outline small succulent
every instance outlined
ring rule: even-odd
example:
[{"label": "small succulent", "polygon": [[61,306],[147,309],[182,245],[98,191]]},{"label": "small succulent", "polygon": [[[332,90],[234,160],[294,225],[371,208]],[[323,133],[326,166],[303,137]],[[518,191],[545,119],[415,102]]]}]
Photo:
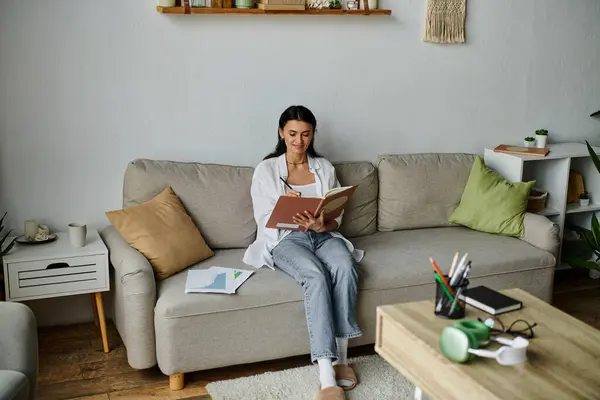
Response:
[{"label": "small succulent", "polygon": [[579,197],[581,199],[589,199],[589,193],[586,191],[585,191],[581,193]]},{"label": "small succulent", "polygon": [[342,7],[341,2],[338,0],[329,0],[329,8],[332,9],[341,9]]},{"label": "small succulent", "polygon": [[548,135],[548,131],[545,129],[540,129],[535,131],[536,135],[541,135],[546,136]]},{"label": "small succulent", "polygon": [[[10,234],[13,230],[11,229],[9,230],[0,239],[0,257],[1,257],[7,254],[11,250],[15,243],[16,239],[15,237],[6,247],[4,247],[4,243]],[[6,212],[0,220],[0,237],[2,234],[2,232],[4,228],[3,223],[7,214]]]},{"label": "small succulent", "polygon": [[535,141],[535,138],[533,137],[526,137],[524,140],[528,142],[532,142]]}]

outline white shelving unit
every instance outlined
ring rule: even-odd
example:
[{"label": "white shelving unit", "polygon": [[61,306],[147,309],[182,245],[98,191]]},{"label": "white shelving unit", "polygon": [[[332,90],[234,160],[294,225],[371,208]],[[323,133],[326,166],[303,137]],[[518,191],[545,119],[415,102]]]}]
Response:
[{"label": "white shelving unit", "polygon": [[[600,212],[600,174],[595,167],[585,144],[579,143],[561,143],[557,144],[549,144],[550,151],[546,157],[518,155],[494,152],[493,149],[485,149],[484,158],[486,165],[500,174],[511,183],[536,180],[535,188],[539,188],[548,192],[546,208],[538,213],[548,217],[560,227],[561,246],[558,253],[557,269],[569,268],[569,266],[561,263],[562,244],[566,221],[588,228],[590,227],[592,212]],[[572,169],[582,174],[585,188],[590,193],[590,205],[583,207],[576,203],[567,204],[569,173]],[[595,151],[600,155],[600,148],[594,147]]]}]

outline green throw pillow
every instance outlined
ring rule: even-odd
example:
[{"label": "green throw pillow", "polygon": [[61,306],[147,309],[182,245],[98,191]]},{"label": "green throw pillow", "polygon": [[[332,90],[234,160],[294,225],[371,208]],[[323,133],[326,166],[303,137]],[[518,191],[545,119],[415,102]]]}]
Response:
[{"label": "green throw pillow", "polygon": [[523,221],[529,194],[536,181],[509,183],[501,175],[487,167],[481,157],[477,156],[472,168],[459,205],[450,216],[449,221],[478,231],[509,236],[522,236],[524,232]]}]

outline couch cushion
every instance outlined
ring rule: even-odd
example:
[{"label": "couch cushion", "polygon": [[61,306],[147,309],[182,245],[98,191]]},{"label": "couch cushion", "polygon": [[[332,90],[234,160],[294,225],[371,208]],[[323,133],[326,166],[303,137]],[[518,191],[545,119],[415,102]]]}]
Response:
[{"label": "couch cushion", "polygon": [[214,255],[213,251],[207,246],[206,242],[170,186],[169,186],[153,199],[138,205],[134,205],[122,210],[117,210],[106,212],[107,217],[127,243],[146,257],[152,266],[157,280],[162,280],[196,263],[204,260]]},{"label": "couch cushion", "polygon": [[[516,238],[483,233],[460,227],[447,227],[395,232],[381,232],[351,240],[357,248],[365,249],[365,256],[359,266],[360,276],[359,290],[379,290],[433,283],[433,270],[428,258],[433,257],[446,273],[456,251],[467,252],[472,263],[470,278],[544,268],[554,265],[555,259],[553,255]],[[289,302],[299,301],[303,299],[301,287],[290,277],[278,269],[260,268],[238,290],[236,295],[184,294],[187,269],[158,283],[158,298],[155,310],[156,314],[168,318],[174,318],[266,306]],[[216,251],[212,258],[197,264],[191,268],[208,268],[213,265],[253,270],[242,263],[243,249]]]},{"label": "couch cushion", "polygon": [[509,183],[503,176],[485,165],[483,158],[478,156],[476,158],[459,204],[449,217],[449,221],[465,226],[478,231],[515,237],[524,235],[523,219],[527,206],[529,193],[536,181],[520,182]]},{"label": "couch cushion", "polygon": [[379,185],[378,226],[379,231],[390,231],[419,228],[452,226],[448,219],[459,203],[476,155],[448,153],[450,154],[424,154],[390,155],[380,156],[378,162]]},{"label": "couch cushion", "polygon": [[354,246],[365,250],[365,255],[361,263],[361,289],[388,289],[433,283],[433,269],[429,261],[429,256],[435,260],[444,273],[448,272],[455,252],[468,253],[468,260],[472,260],[472,269],[469,277],[473,278],[546,268],[555,265],[555,259],[553,255],[516,238],[478,232],[462,227],[446,227],[393,232],[379,232],[370,236],[353,239]]},{"label": "couch cushion", "polygon": [[163,190],[167,185],[171,186],[187,210],[208,244],[212,249],[235,248],[245,248],[253,242],[256,234],[256,225],[254,220],[250,188],[254,168],[222,165],[139,159],[128,164],[125,174],[123,189],[123,208],[150,200]]},{"label": "couch cushion", "polygon": [[376,232],[377,228],[377,209],[378,181],[377,170],[374,165],[368,162],[339,162],[334,164],[336,171],[336,175],[342,186],[358,185],[345,211],[341,226],[339,230],[344,236],[349,238],[368,235]]},{"label": "couch cushion", "polygon": [[10,370],[0,370],[0,399],[25,400],[29,400],[29,382],[26,376],[21,372]]},{"label": "couch cushion", "polygon": [[[266,306],[286,302],[302,300],[302,289],[295,281],[280,270],[272,270],[268,268],[256,269],[252,276],[240,287],[235,295],[221,295],[197,293],[191,294],[184,293],[187,270],[181,272],[157,284],[158,298],[155,310],[156,315],[170,318],[211,313],[249,308]],[[212,258],[199,263],[190,268],[208,268],[212,266],[220,266],[250,270],[255,270],[243,264],[242,260],[244,249],[217,250]]]}]

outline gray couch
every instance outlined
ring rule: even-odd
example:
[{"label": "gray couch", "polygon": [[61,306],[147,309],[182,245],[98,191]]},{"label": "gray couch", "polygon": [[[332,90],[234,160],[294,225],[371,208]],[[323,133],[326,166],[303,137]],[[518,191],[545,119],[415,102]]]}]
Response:
[{"label": "gray couch", "polygon": [[[335,164],[338,177],[342,185],[357,184],[358,188],[345,215],[340,229],[357,247],[365,250],[365,256],[360,265],[358,319],[365,335],[352,341],[351,346],[374,343],[377,305],[427,299],[434,295],[434,283],[429,257],[433,257],[443,268],[448,268],[455,251],[468,252],[473,264],[471,279],[473,285],[484,284],[497,289],[519,287],[551,303],[555,261],[559,242],[557,226],[545,217],[527,213],[525,220],[525,235],[521,238],[505,237],[478,232],[448,223],[448,217],[459,202],[474,159],[471,154],[414,154],[380,156],[376,166],[368,162],[348,162]],[[129,246],[112,226],[108,226],[101,233],[109,249],[114,273],[113,295],[115,323],[127,349],[128,362],[133,368],[142,369],[158,365],[176,387],[175,379],[188,372],[299,355],[310,353],[305,320],[301,286],[279,270],[259,269],[234,295],[184,294],[186,271],[156,283],[150,263],[138,252]],[[123,206],[128,207],[151,199],[167,185],[172,186],[216,255],[192,268],[204,268],[212,265],[247,268],[241,261],[245,249],[254,239],[256,230],[249,191],[254,168],[139,159],[130,163],[126,169],[123,188]]]},{"label": "gray couch", "polygon": [[38,347],[36,319],[31,309],[22,303],[0,302],[0,400],[25,400],[34,399],[35,395],[38,366]]}]

